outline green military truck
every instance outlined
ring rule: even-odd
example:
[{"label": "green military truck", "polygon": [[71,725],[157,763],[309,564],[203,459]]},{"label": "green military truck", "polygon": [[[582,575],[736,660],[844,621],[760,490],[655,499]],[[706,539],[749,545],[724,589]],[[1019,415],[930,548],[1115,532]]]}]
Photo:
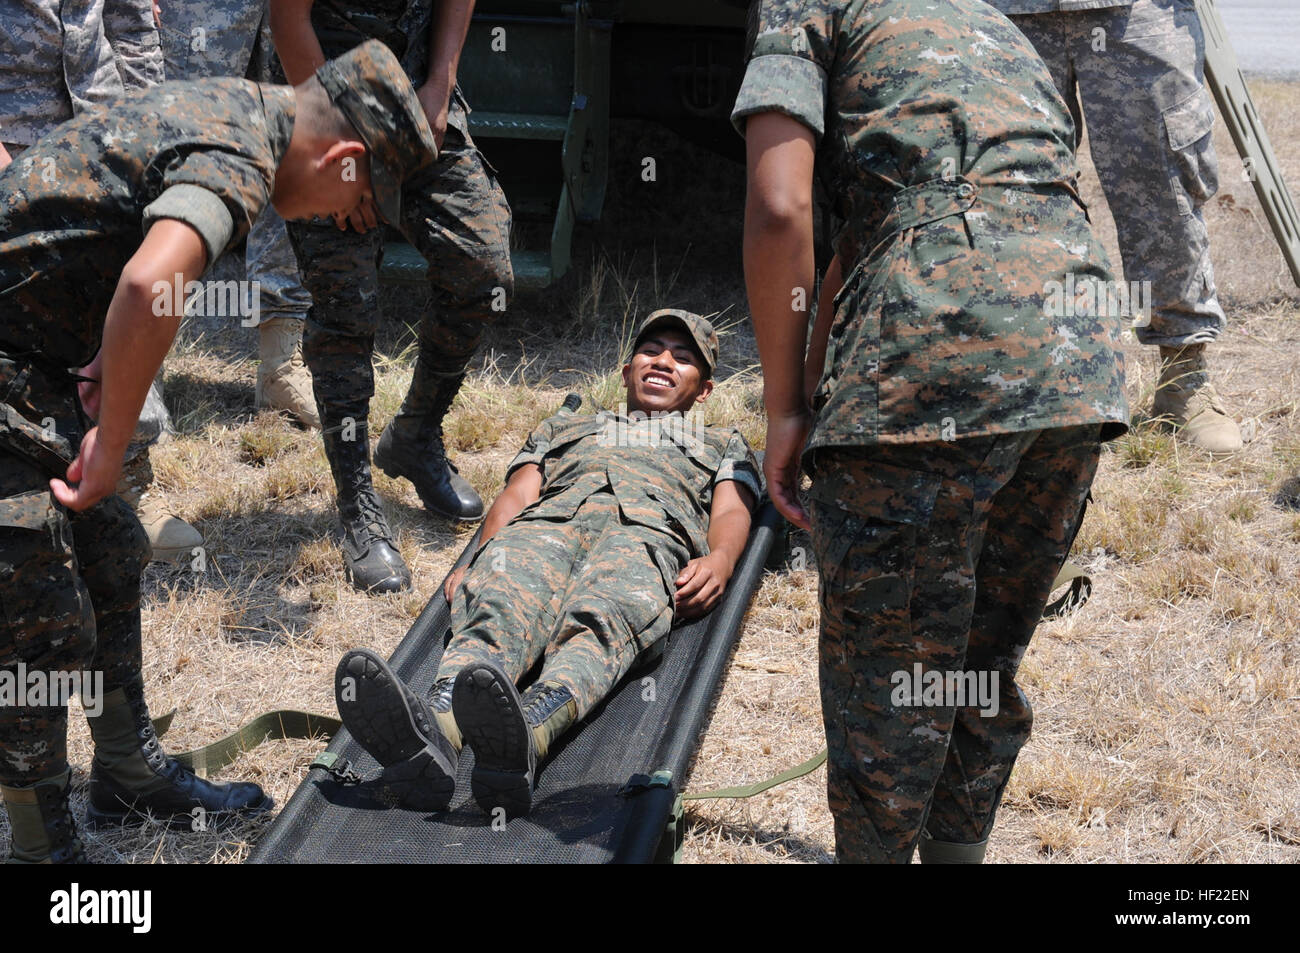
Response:
[{"label": "green military truck", "polygon": [[[573,228],[600,218],[607,183],[611,118],[653,120],[687,138],[740,160],[744,146],[727,121],[742,77],[747,0],[582,0],[566,3],[543,0],[479,0],[461,58],[458,79],[471,107],[470,130],[499,176],[514,213],[516,233],[525,239],[513,254],[517,287],[545,287],[569,270]],[[421,280],[426,264],[409,246],[394,244],[385,253],[385,274],[391,278]]]}]

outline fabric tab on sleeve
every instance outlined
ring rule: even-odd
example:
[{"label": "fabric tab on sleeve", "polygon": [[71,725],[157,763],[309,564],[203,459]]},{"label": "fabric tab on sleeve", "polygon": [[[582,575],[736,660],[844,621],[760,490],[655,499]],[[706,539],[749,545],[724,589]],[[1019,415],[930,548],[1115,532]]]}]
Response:
[{"label": "fabric tab on sleeve", "polygon": [[732,125],[744,136],[744,119],[753,114],[775,111],[788,115],[813,131],[819,141],[823,134],[827,83],[826,74],[818,64],[801,56],[790,54],[763,54],[750,59],[731,117]]},{"label": "fabric tab on sleeve", "polygon": [[178,184],[170,187],[144,210],[143,229],[146,234],[155,221],[162,219],[174,219],[187,223],[199,233],[206,247],[208,267],[223,254],[233,234],[234,226],[233,219],[225,203],[213,192],[198,186],[189,184]]}]

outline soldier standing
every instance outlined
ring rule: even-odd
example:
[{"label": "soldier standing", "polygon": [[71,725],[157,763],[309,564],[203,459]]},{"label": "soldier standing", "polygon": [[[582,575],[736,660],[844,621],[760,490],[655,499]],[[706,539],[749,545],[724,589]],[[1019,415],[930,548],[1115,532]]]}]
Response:
[{"label": "soldier standing", "polygon": [[[483,515],[482,501],[446,458],[441,424],[456,395],[485,328],[513,290],[509,245],[510,212],[503,192],[468,132],[467,107],[456,83],[457,66],[474,5],[473,0],[396,0],[381,4],[342,0],[273,0],[270,17],[277,51],[289,81],[297,82],[324,61],[371,37],[391,46],[412,79],[440,147],[439,159],[406,184],[400,221],[391,221],[429,263],[428,275],[434,310],[423,315],[419,329],[419,353],[412,381],[400,412],[385,429],[375,449],[375,461],[390,476],[410,479],[427,511],[450,519],[475,520]],[[371,480],[367,418],[373,389],[372,350],[379,315],[377,267],[383,252],[382,231],[372,209],[364,206],[347,221],[295,224],[289,229],[304,281],[313,299],[304,338],[304,354],[311,373],[344,531],[343,548],[346,572],[356,588],[379,593],[409,588],[410,572],[397,549]]]},{"label": "soldier standing", "polygon": [[[307,428],[320,428],[310,378],[301,353],[302,329],[312,300],[301,282],[284,221],[270,207],[254,224],[248,238],[245,260],[246,279],[259,291],[258,316],[259,360],[255,391],[256,407],[286,411]],[[266,25],[268,0],[167,0],[162,32],[167,78],[174,81],[231,75],[264,82],[269,79],[270,36]]]},{"label": "soldier standing", "polygon": [[[981,861],[998,804],[1033,719],[1014,676],[1074,536],[1099,457],[1100,442],[1126,430],[1119,316],[1051,308],[1051,282],[1108,282],[1112,274],[1077,194],[1071,118],[1032,48],[1004,17],[978,0],[797,0],[765,0],[757,5],[752,53],[732,118],[747,139],[748,170],[744,269],[764,374],[768,430],[765,465],[770,497],[791,520],[811,530],[820,576],[820,682],[828,750],[828,792],[840,862],[908,862],[919,842],[923,862]],[[806,300],[814,284],[812,186],[816,172],[842,221],[805,366]],[[968,673],[998,688],[987,707],[950,690],[934,697],[898,691],[918,668],[951,684],[969,685]],[[797,499],[801,462],[813,479],[808,512]],[[804,375],[816,380],[810,406]]]},{"label": "soldier standing", "polygon": [[1218,189],[1218,166],[1212,139],[1214,116],[1212,97],[1204,82],[1205,40],[1193,0],[986,0],[1011,18],[1041,55],[1075,120],[1076,143],[1086,123],[1092,157],[1115,222],[1123,269],[1129,282],[1150,283],[1149,319],[1135,329],[1139,342],[1160,347],[1160,375],[1151,414],[1173,423],[1182,438],[1213,453],[1229,453],[1243,447],[1240,427],[1224,408],[1208,376],[1205,347],[1219,336],[1225,324],[1210,260],[1208,234],[1201,208]]},{"label": "soldier standing", "polygon": [[[272,803],[255,784],[212,785],[163,754],[150,720],[141,675],[140,577],[147,553],[142,526],[114,490],[140,409],[181,318],[184,286],[246,235],[251,223],[272,200],[287,218],[347,212],[372,193],[377,205],[396,216],[402,179],[435,155],[432,133],[399,65],[382,44],[365,44],[293,90],[234,79],[156,86],[84,112],[35,144],[0,175],[0,673],[8,686],[33,676],[51,686],[59,673],[78,673],[96,755],[90,777],[88,818],[96,825],[138,821],[146,811],[183,824],[262,812]],[[16,861],[79,860],[83,852],[67,807],[66,699],[46,690],[38,699],[0,703],[0,787],[9,815]]]}]

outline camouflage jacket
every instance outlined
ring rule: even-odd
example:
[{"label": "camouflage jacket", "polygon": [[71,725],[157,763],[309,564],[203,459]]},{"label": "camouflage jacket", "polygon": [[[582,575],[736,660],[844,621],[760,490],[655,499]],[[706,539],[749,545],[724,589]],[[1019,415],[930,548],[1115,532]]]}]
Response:
[{"label": "camouflage jacket", "polygon": [[547,419],[532,433],[507,470],[507,477],[523,464],[535,463],[542,469],[541,496],[515,519],[567,519],[593,494],[610,491],[617,499],[625,521],[672,534],[697,557],[708,553],[707,532],[715,485],[730,479],[749,489],[756,501],[761,495],[761,475],[755,457],[738,430],[695,425],[693,418],[676,412],[663,416],[625,415],[603,412],[591,415],[560,414]]},{"label": "camouflage jacket", "polygon": [[112,48],[105,34],[102,0],[0,0],[0,142],[31,145],[75,113],[96,104],[103,104],[122,95],[124,88]]},{"label": "camouflage jacket", "polygon": [[68,122],[25,152],[0,174],[0,353],[38,353],[53,364],[69,367],[87,364],[99,349],[104,319],[124,267],[154,219],[173,218],[191,223],[207,245],[209,265],[241,240],[269,202],[277,165],[289,145],[296,110],[292,90],[238,79],[214,79],[191,83],[170,83],[126,95],[107,108],[96,107]]},{"label": "camouflage jacket", "polygon": [[1114,285],[1109,263],[1077,195],[1072,120],[1048,72],[1024,36],[1002,15],[978,0],[853,0],[762,0],[753,9],[752,54],[732,118],[742,132],[746,116],[771,110],[786,114],[812,130],[817,140],[816,170],[843,226],[835,241],[846,279],[836,303],[823,376],[813,401],[818,414],[807,448],[917,442],[1103,422],[1108,438],[1124,431],[1127,414],[1118,341],[1122,318],[1067,300],[1056,289]]}]

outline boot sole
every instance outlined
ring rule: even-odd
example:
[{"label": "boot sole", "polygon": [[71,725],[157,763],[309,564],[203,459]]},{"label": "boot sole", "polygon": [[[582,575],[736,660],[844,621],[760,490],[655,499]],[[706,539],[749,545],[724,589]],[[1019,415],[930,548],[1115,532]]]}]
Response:
[{"label": "boot sole", "polygon": [[97,808],[92,804],[87,805],[85,820],[86,829],[101,830],[144,825],[152,820],[174,831],[210,831],[219,830],[238,821],[252,819],[273,809],[276,801],[264,793],[260,800],[244,808],[235,811],[209,812],[200,815],[202,826],[196,827],[200,819],[189,813],[179,813],[164,816],[127,807],[120,811]]},{"label": "boot sole", "polygon": [[521,698],[512,681],[489,665],[475,665],[462,670],[456,678],[452,698],[453,712],[466,744],[474,750],[475,763],[471,778],[471,793],[481,809],[489,815],[501,807],[508,818],[523,816],[530,812],[536,767],[530,731],[525,720]]},{"label": "boot sole", "polygon": [[[406,807],[426,811],[444,811],[455,793],[455,761],[419,730],[416,718],[394,674],[383,659],[368,650],[354,650],[344,655],[336,669],[336,702],[341,718],[351,736],[384,767],[380,777],[385,785]],[[355,679],[355,699],[343,700],[345,678]]]}]

